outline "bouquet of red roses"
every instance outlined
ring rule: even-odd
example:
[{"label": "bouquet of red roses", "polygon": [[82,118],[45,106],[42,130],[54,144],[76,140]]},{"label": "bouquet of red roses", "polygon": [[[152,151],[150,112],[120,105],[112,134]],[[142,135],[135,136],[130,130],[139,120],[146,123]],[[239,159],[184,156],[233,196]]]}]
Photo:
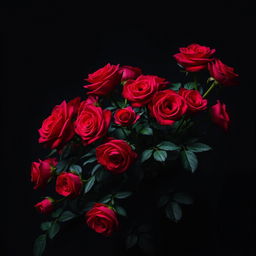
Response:
[{"label": "bouquet of red roses", "polygon": [[[51,150],[48,155],[42,159],[32,163],[31,178],[35,189],[43,188],[49,183],[54,183],[56,193],[54,197],[47,196],[34,206],[39,212],[47,215],[49,219],[41,224],[42,234],[35,240],[33,253],[37,256],[42,255],[46,245],[47,239],[53,239],[60,229],[62,223],[77,218],[83,218],[90,229],[105,236],[110,236],[116,231],[120,230],[119,224],[122,218],[127,218],[129,211],[124,206],[124,200],[129,197],[135,197],[144,179],[150,177],[156,179],[160,173],[172,166],[174,162],[178,162],[185,170],[193,173],[198,167],[197,153],[211,150],[211,147],[201,141],[208,125],[213,123],[227,131],[230,121],[225,104],[218,99],[208,98],[211,92],[225,86],[230,86],[238,84],[238,76],[232,68],[222,63],[215,55],[215,50],[198,44],[192,44],[187,47],[179,48],[180,52],[173,56],[184,73],[186,82],[169,82],[164,78],[153,75],[143,74],[141,68],[108,64],[90,75],[85,79],[88,83],[84,86],[87,95],[84,100],[78,97],[67,102],[64,100],[61,104],[54,107],[50,115],[43,122],[39,132],[39,142]],[[179,221],[183,215],[181,205],[192,204],[192,197],[186,193],[167,189],[157,200],[156,205],[164,210],[166,217],[175,222]],[[145,240],[152,239],[147,234],[147,227],[138,225],[127,233],[126,246],[130,248],[138,244],[142,250],[147,251]],[[155,170],[154,175],[149,176],[151,169]]]}]

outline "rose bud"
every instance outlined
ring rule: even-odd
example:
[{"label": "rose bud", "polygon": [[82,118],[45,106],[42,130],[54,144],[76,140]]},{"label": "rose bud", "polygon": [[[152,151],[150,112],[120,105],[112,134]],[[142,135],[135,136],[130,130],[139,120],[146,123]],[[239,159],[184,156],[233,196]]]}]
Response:
[{"label": "rose bud", "polygon": [[186,113],[187,109],[187,105],[185,99],[177,93],[175,91],[168,89],[169,90],[165,90],[157,92],[154,96],[151,102],[148,106],[152,116],[156,119],[159,124],[164,125],[171,125],[175,123],[175,121],[180,120],[182,116]]},{"label": "rose bud", "polygon": [[234,68],[228,66],[222,63],[219,59],[215,59],[215,60],[209,63],[208,64],[208,69],[210,73],[211,76],[221,84],[225,86],[230,86],[239,84],[238,83],[238,79],[239,75],[235,73],[234,72]]},{"label": "rose bud", "polygon": [[39,162],[33,162],[31,168],[31,180],[35,185],[34,184],[34,189],[36,189],[40,187],[44,187],[45,186],[52,175],[52,171],[56,168],[57,163],[58,163],[56,158],[48,158],[50,159],[43,160],[43,161],[39,159]]},{"label": "rose bud", "polygon": [[74,125],[73,121],[76,116],[80,102],[80,97],[74,99],[69,102],[64,101],[59,105],[55,106],[50,116],[43,121],[42,126],[39,130],[40,137],[38,142],[44,144],[52,149],[56,148],[61,149],[66,143],[72,139],[75,134],[74,129]]},{"label": "rose bud", "polygon": [[230,119],[228,114],[226,110],[226,106],[224,103],[220,103],[219,99],[218,101],[217,99],[217,104],[213,105],[210,110],[211,118],[213,123],[214,123],[220,127],[225,131],[227,131],[230,123]]},{"label": "rose bud", "polygon": [[86,221],[88,226],[96,232],[101,234],[105,236],[111,236],[113,232],[117,229],[119,224],[118,221],[117,216],[114,210],[113,210],[106,205],[99,203],[95,203],[93,207],[86,214]]},{"label": "rose bud", "polygon": [[77,175],[72,173],[64,172],[57,177],[56,184],[56,192],[63,196],[72,198],[76,197],[80,194],[82,187],[83,184],[81,179],[80,176]]},{"label": "rose bud", "polygon": [[196,90],[190,90],[183,88],[181,88],[178,93],[180,95],[184,98],[186,102],[188,107],[188,111],[191,113],[193,113],[204,110],[207,108],[207,100],[205,99],[203,99],[202,95]]},{"label": "rose bud", "polygon": [[122,173],[126,171],[135,160],[137,156],[137,153],[133,151],[131,147],[128,143],[123,140],[121,140],[110,138],[109,141],[104,144],[101,145],[96,148],[96,157],[98,162],[102,165],[108,170],[114,173]]},{"label": "rose bud", "polygon": [[207,64],[211,61],[213,60],[212,56],[215,52],[215,49],[211,49],[208,47],[202,46],[198,44],[192,44],[186,47],[179,48],[180,52],[172,56],[176,59],[177,63],[181,65],[186,71],[191,72],[196,72],[205,69],[207,69]]},{"label": "rose bud", "polygon": [[52,198],[48,197],[46,198],[40,202],[35,205],[34,207],[41,213],[46,214],[50,213],[54,209],[53,204],[54,200]]},{"label": "rose bud", "polygon": [[107,65],[103,67],[91,74],[89,74],[87,79],[84,79],[90,83],[89,85],[85,85],[84,88],[86,88],[90,91],[86,93],[89,95],[91,94],[93,95],[104,96],[109,94],[115,87],[115,86],[119,84],[121,79],[121,76],[119,72],[119,64],[117,65],[112,65],[108,63]]},{"label": "rose bud", "polygon": [[119,125],[124,126],[129,126],[135,124],[136,122],[140,117],[141,116],[136,114],[136,113],[131,106],[128,106],[128,107],[121,109],[119,109],[115,112],[114,117],[114,122]]},{"label": "rose bud", "polygon": [[122,76],[121,78],[121,82],[126,81],[131,79],[135,79],[140,75],[142,74],[142,70],[141,69],[137,67],[127,66],[122,66],[121,68],[120,66],[119,72]]},{"label": "rose bud", "polygon": [[144,106],[150,102],[154,94],[161,89],[165,87],[168,82],[163,78],[157,77],[159,76],[149,75],[141,75],[135,80],[129,80],[124,84],[123,89],[122,96],[130,101],[131,101],[131,105],[134,107],[140,107]]}]

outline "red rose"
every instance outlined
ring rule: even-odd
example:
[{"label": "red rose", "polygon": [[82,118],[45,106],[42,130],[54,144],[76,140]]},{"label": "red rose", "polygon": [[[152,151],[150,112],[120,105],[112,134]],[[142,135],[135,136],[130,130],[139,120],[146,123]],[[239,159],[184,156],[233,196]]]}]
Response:
[{"label": "red rose", "polygon": [[104,144],[101,145],[96,148],[96,153],[97,161],[102,165],[108,170],[114,173],[121,173],[126,171],[134,161],[136,159],[137,155],[132,149],[128,143],[123,140],[114,139],[110,138],[109,141]]},{"label": "red rose", "polygon": [[199,92],[200,91],[194,90],[190,90],[183,88],[181,88],[178,93],[180,95],[184,98],[187,104],[189,112],[193,113],[204,110],[207,108],[207,100],[203,98]]},{"label": "red rose", "polygon": [[225,86],[237,85],[238,83],[238,74],[234,73],[234,68],[228,66],[222,63],[219,59],[215,59],[215,60],[209,63],[208,64],[208,69],[210,73],[210,75],[214,78],[221,84]]},{"label": "red rose", "polygon": [[75,133],[74,128],[73,120],[76,116],[80,101],[79,96],[69,102],[64,101],[59,105],[55,106],[50,116],[43,121],[42,126],[39,130],[40,137],[39,139],[39,143],[43,143],[52,149],[56,148],[60,148],[66,143],[71,140]]},{"label": "red rose", "polygon": [[135,111],[131,108],[133,107],[128,106],[128,107],[122,109],[118,109],[115,113],[114,115],[115,123],[120,125],[123,126],[129,126],[135,124],[136,122],[140,117],[140,115],[137,115]]},{"label": "red rose", "polygon": [[77,175],[72,173],[64,172],[57,177],[56,184],[56,192],[65,197],[69,196],[72,198],[76,197],[79,195],[83,184],[81,178]]},{"label": "red rose", "polygon": [[227,131],[230,123],[230,119],[228,114],[226,110],[226,106],[224,103],[220,103],[219,99],[218,101],[217,99],[217,104],[213,105],[210,110],[211,118],[214,123],[226,131]]},{"label": "red rose", "polygon": [[153,98],[151,103],[149,104],[149,108],[152,116],[156,119],[159,124],[164,125],[171,125],[176,121],[178,120],[186,113],[187,109],[187,105],[185,99],[174,91],[169,89],[168,90],[160,91],[155,94]]},{"label": "red rose", "polygon": [[110,124],[111,118],[111,111],[109,110],[104,110],[100,107],[95,105],[97,103],[91,104],[87,102],[89,101],[83,101],[80,106],[78,116],[76,121],[75,122],[75,132],[82,138],[84,146],[90,144],[103,137],[107,132]]},{"label": "red rose", "polygon": [[47,214],[51,212],[52,212],[53,208],[54,210],[53,203],[53,199],[52,199],[48,197],[49,198],[46,198],[40,202],[38,203],[34,206],[40,213]]},{"label": "red rose", "polygon": [[116,85],[120,83],[120,79],[121,79],[119,71],[119,64],[117,65],[112,65],[108,63],[107,65],[91,74],[89,74],[87,79],[84,80],[86,80],[90,83],[92,84],[87,85],[83,86],[89,90],[91,90],[86,94],[92,94],[100,96],[103,96],[108,94],[113,90]]},{"label": "red rose", "polygon": [[187,47],[181,48],[179,48],[180,52],[172,56],[176,59],[176,60],[186,71],[191,72],[196,72],[205,69],[207,69],[207,64],[211,61],[213,60],[212,56],[215,52],[215,49],[211,49],[208,47],[202,46],[198,44],[192,44]]},{"label": "red rose", "polygon": [[38,187],[43,187],[46,185],[52,174],[53,169],[56,167],[57,163],[57,159],[55,158],[50,158],[43,161],[39,159],[39,162],[33,162],[31,168],[31,180],[34,184],[35,182],[34,189],[40,188]]},{"label": "red rose", "polygon": [[142,74],[142,70],[140,68],[129,66],[122,66],[119,70],[120,74],[122,74],[121,81],[125,81],[133,79],[135,79],[140,75]]},{"label": "red rose", "polygon": [[145,105],[150,102],[151,99],[156,92],[161,89],[165,87],[165,86],[168,82],[163,78],[157,77],[159,76],[149,75],[141,75],[135,80],[129,80],[124,84],[122,93],[123,97],[127,99],[132,102],[132,106],[135,107],[140,107]]},{"label": "red rose", "polygon": [[88,226],[96,232],[102,234],[106,236],[111,236],[113,232],[117,229],[119,224],[118,221],[116,213],[112,209],[105,205],[100,203],[95,203],[92,209],[87,212],[86,215],[86,221]]}]

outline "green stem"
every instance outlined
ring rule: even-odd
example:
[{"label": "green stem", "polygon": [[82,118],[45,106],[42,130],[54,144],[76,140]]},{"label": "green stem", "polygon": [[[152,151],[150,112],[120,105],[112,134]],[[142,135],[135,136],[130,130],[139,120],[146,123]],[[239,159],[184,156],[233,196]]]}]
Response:
[{"label": "green stem", "polygon": [[205,98],[213,89],[213,88],[219,83],[215,80],[205,93],[204,93],[202,97]]}]

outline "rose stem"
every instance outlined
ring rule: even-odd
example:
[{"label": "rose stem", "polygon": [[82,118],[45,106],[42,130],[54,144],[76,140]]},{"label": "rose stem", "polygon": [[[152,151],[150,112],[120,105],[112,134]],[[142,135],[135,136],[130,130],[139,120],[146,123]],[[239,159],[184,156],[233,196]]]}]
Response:
[{"label": "rose stem", "polygon": [[208,89],[203,95],[202,97],[205,98],[213,89],[218,83],[218,81],[214,80],[214,81],[210,87]]}]

